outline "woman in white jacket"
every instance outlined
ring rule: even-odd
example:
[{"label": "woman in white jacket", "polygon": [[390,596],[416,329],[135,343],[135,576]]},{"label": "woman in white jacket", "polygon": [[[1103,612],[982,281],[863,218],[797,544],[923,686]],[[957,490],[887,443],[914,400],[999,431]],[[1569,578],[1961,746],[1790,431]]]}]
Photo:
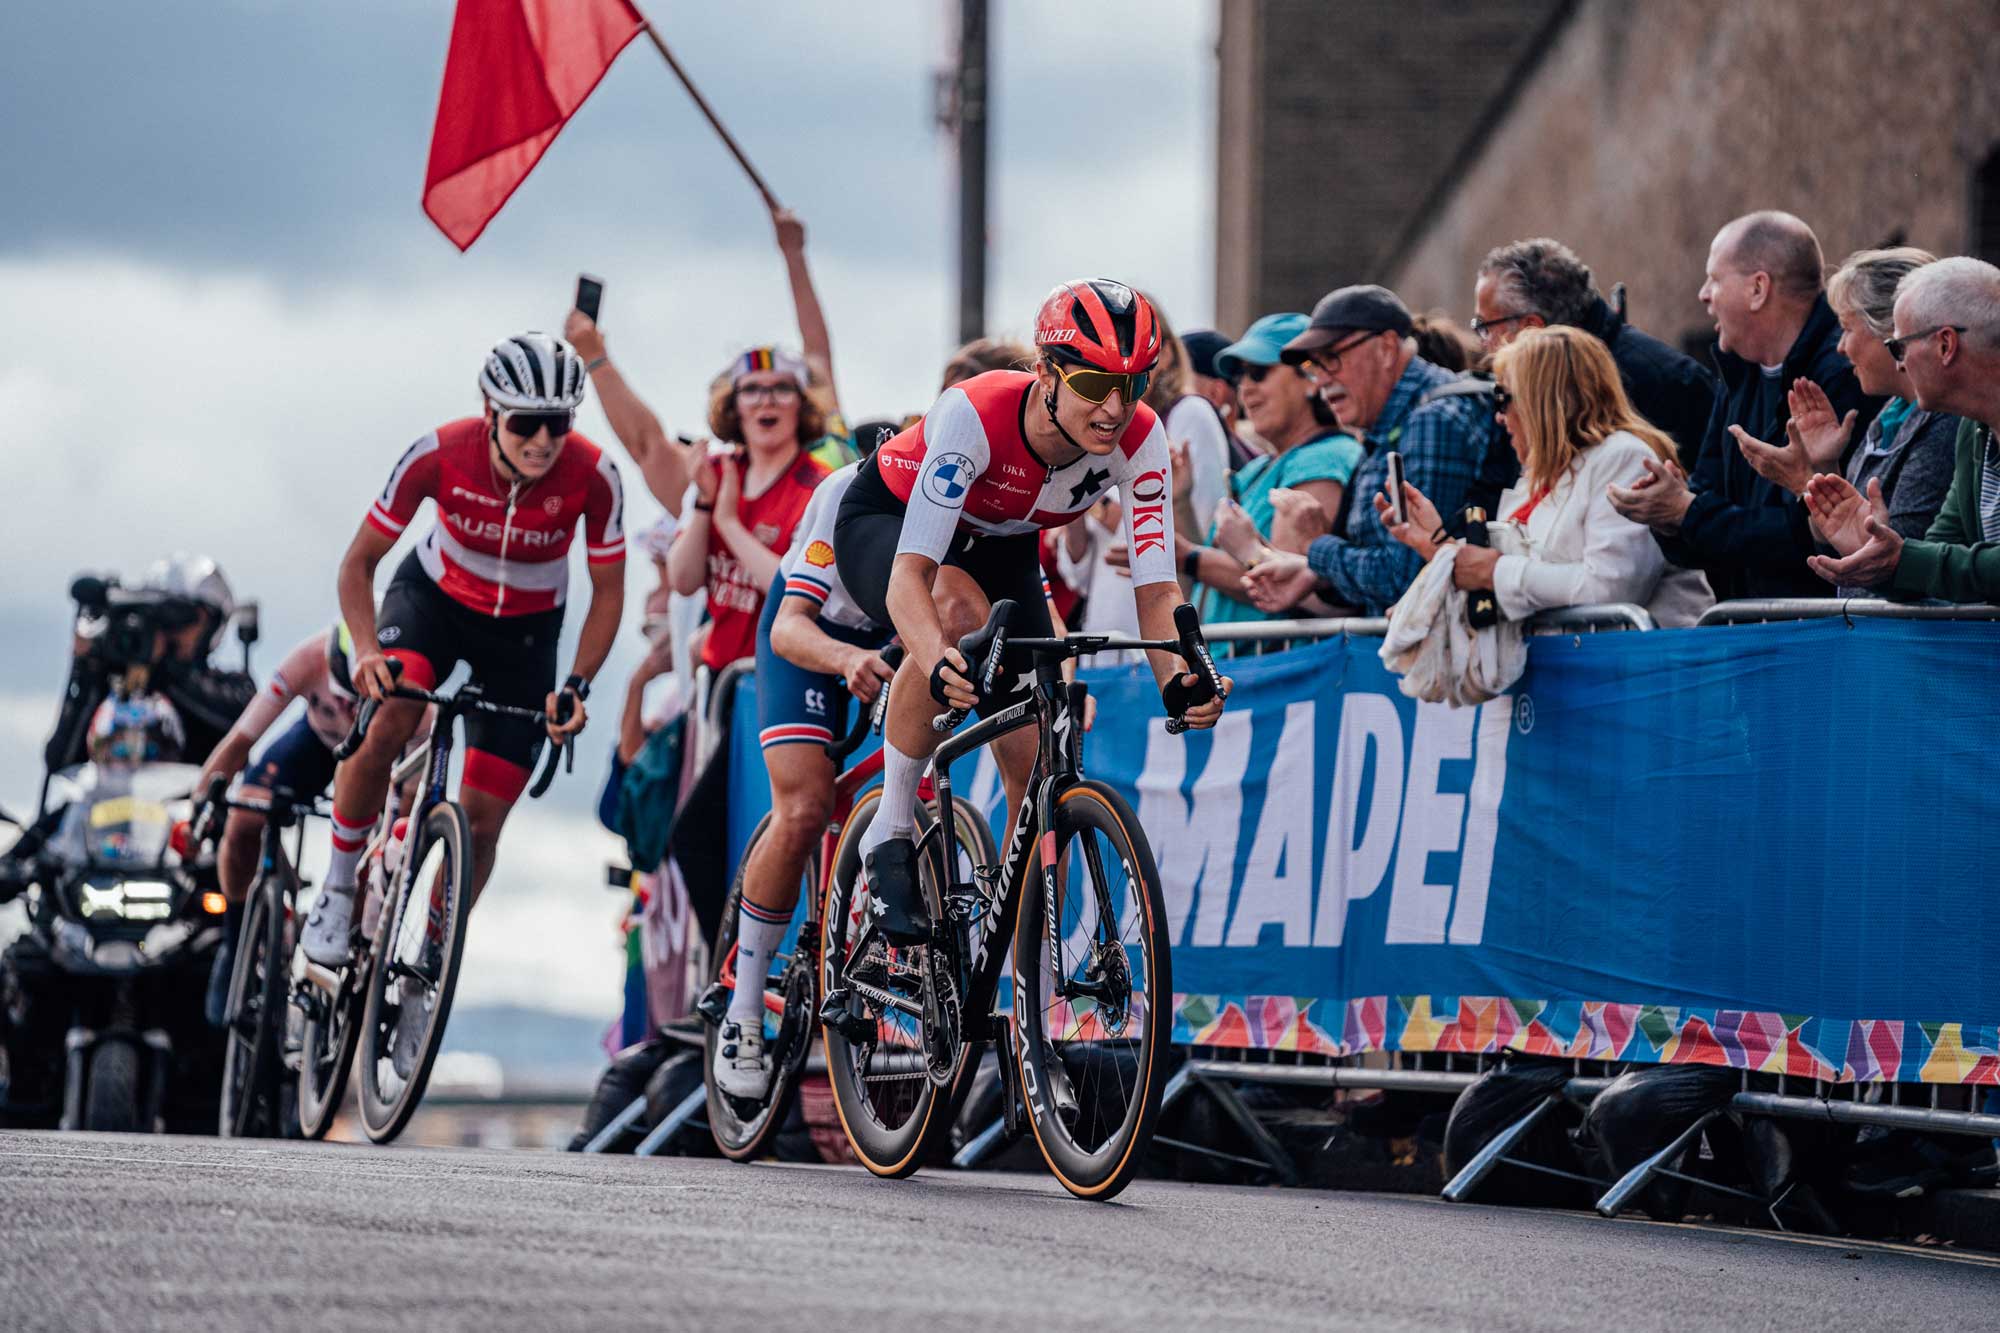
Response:
[{"label": "woman in white jacket", "polygon": [[[1646,607],[1661,628],[1692,625],[1714,599],[1703,575],[1668,564],[1649,529],[1618,514],[1607,496],[1608,485],[1632,485],[1645,475],[1646,460],[1675,461],[1675,444],[1631,407],[1609,351],[1597,337],[1573,327],[1553,326],[1528,330],[1495,356],[1496,410],[1522,463],[1522,477],[1501,497],[1499,517],[1518,526],[1524,555],[1471,546],[1456,554],[1453,580],[1462,589],[1492,589],[1504,617],[1518,622],[1546,609],[1588,604],[1631,603]],[[1441,525],[1436,509],[1412,486],[1404,486],[1410,522],[1391,525],[1386,498],[1375,498],[1392,535],[1428,559],[1440,545]]]}]

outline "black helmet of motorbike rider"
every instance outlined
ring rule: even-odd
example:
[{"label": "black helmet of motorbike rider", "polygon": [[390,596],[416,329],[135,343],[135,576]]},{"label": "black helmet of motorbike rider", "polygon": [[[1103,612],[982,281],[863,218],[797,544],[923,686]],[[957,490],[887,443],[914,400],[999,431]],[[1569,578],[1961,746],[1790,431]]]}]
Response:
[{"label": "black helmet of motorbike rider", "polygon": [[178,552],[157,561],[148,569],[143,588],[193,602],[207,613],[201,627],[174,634],[174,657],[197,662],[205,661],[214,650],[226,625],[236,612],[236,603],[230,586],[218,563],[209,556]]},{"label": "black helmet of motorbike rider", "polygon": [[152,762],[173,762],[181,759],[186,734],[178,713],[167,700],[155,694],[145,693],[128,697],[115,696],[105,699],[93,714],[86,744],[91,762],[101,766],[132,766]]}]

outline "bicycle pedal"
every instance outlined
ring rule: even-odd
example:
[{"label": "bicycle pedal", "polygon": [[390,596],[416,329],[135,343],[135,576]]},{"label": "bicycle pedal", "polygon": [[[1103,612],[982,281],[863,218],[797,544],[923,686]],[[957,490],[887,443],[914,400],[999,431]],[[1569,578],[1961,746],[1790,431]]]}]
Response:
[{"label": "bicycle pedal", "polygon": [[726,1015],[733,989],[721,981],[712,984],[704,993],[695,1008],[698,1016],[711,1027],[719,1028]]},{"label": "bicycle pedal", "polygon": [[821,1023],[837,1032],[850,1043],[862,1043],[875,1035],[875,1023],[862,1014],[855,1012],[854,1003],[857,994],[849,987],[840,987],[830,992],[821,1006],[818,1016]]}]

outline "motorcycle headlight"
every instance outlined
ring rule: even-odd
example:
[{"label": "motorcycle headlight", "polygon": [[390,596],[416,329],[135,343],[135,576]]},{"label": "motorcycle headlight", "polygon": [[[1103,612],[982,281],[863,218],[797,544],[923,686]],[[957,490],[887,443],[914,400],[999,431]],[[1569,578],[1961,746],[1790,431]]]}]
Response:
[{"label": "motorcycle headlight", "polygon": [[111,917],[134,921],[163,920],[172,915],[174,889],[169,883],[153,880],[123,880],[104,883],[84,883],[80,889],[80,910],[84,918]]}]

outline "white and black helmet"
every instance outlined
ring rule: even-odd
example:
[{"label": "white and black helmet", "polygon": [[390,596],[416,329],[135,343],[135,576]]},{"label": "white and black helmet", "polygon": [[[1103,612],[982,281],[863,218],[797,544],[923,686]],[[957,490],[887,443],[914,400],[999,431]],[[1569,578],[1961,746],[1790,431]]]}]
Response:
[{"label": "white and black helmet", "polygon": [[485,398],[502,410],[539,411],[574,411],[584,399],[586,375],[582,360],[566,341],[542,332],[530,331],[502,340],[490,351],[478,380]]},{"label": "white and black helmet", "polygon": [[155,561],[148,569],[143,586],[147,589],[204,605],[213,613],[206,647],[212,651],[224,628],[235,614],[237,606],[230,586],[218,563],[208,556],[176,552],[171,556]]}]

